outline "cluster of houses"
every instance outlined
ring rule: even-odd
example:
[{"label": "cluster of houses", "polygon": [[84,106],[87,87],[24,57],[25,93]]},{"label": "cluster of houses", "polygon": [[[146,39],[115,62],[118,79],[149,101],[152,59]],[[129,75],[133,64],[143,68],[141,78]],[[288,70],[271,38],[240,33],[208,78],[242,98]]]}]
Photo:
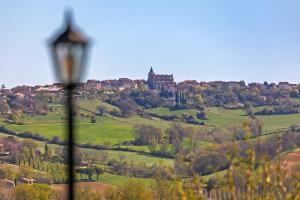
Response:
[{"label": "cluster of houses", "polygon": [[[243,81],[232,81],[228,82],[222,81],[202,82],[198,82],[195,80],[187,80],[177,83],[174,80],[173,75],[157,74],[154,71],[152,67],[149,71],[147,80],[142,79],[138,80],[133,80],[126,78],[98,81],[100,80],[89,80],[85,82],[78,84],[76,92],[80,94],[80,93],[85,92],[91,92],[96,93],[100,91],[107,90],[115,90],[122,91],[128,89],[148,89],[158,93],[167,92],[172,95],[164,98],[168,98],[172,101],[175,101],[176,92],[183,92],[187,93],[191,87],[196,86],[200,86],[203,88],[218,88],[222,89],[225,86],[237,87],[254,88],[258,88],[260,89],[264,87],[270,88],[274,87],[280,89],[289,90],[298,89],[298,85],[285,82],[280,82],[277,84],[273,83],[269,84],[265,82],[264,84],[258,83],[249,83],[248,85]],[[51,85],[37,86],[19,86],[9,89],[4,88],[0,89],[0,95],[5,96],[12,94],[20,97],[29,96],[33,96],[38,93],[51,93],[58,94],[64,92],[62,83],[55,83]]]},{"label": "cluster of houses", "polygon": [[[41,183],[50,184],[51,182],[50,178],[40,177],[36,179],[23,177],[18,177],[20,178],[16,178],[12,181],[13,180],[4,179],[0,179],[0,188],[3,189],[10,189],[15,187],[16,185],[21,184],[26,184],[31,185],[35,183]],[[11,156],[10,152],[5,150],[4,145],[0,143],[0,169],[2,164],[3,166],[7,167],[11,167],[12,170],[16,169],[17,166],[9,163],[10,157]]]},{"label": "cluster of houses", "polygon": [[[0,188],[4,189],[8,189],[13,188],[18,184],[22,184],[25,183],[31,185],[37,181],[37,180],[29,178],[25,178],[24,177],[16,179],[13,181],[6,179],[0,179]],[[11,165],[9,164],[8,164],[7,159],[9,158],[10,154],[8,151],[5,151],[4,146],[3,144],[0,144],[0,165],[2,164],[7,165]]]},{"label": "cluster of houses", "polygon": [[3,189],[11,189],[15,187],[16,185],[20,184],[24,184],[33,185],[35,183],[45,183],[43,182],[38,182],[37,180],[30,178],[31,179],[27,178],[18,178],[13,181],[6,179],[0,179],[0,188]]}]

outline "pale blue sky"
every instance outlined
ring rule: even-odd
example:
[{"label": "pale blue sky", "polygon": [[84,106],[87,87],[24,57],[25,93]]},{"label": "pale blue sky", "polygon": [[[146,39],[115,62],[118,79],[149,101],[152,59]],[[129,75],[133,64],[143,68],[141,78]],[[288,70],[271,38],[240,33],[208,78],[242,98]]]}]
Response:
[{"label": "pale blue sky", "polygon": [[118,0],[89,0],[66,1],[54,0],[48,1],[34,0],[2,0],[0,4],[0,29],[1,33],[0,42],[0,81],[10,87],[23,84],[33,85],[50,83],[55,82],[46,43],[54,31],[62,25],[64,9],[70,6],[73,10],[76,24],[84,30],[86,34],[94,40],[89,62],[89,68],[86,79],[112,79],[122,77],[137,79],[146,78],[150,67],[152,65],[156,73],[173,73],[177,82],[186,79],[195,79],[199,81],[220,80],[245,80],[249,82],[262,82],[266,80],[270,82],[287,81],[299,83],[300,77],[300,0],[253,0],[249,1],[237,0],[177,0]]}]

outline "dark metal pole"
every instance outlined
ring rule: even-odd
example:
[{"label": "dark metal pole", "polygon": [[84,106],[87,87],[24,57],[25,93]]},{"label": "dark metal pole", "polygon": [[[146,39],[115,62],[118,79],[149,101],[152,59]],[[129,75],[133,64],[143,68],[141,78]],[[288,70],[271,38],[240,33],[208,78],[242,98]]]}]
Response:
[{"label": "dark metal pole", "polygon": [[68,122],[68,168],[69,181],[68,188],[68,199],[70,200],[74,200],[74,184],[75,180],[74,173],[74,128],[73,103],[73,99],[72,92],[73,94],[74,85],[68,85],[66,88],[67,92],[67,96]]}]

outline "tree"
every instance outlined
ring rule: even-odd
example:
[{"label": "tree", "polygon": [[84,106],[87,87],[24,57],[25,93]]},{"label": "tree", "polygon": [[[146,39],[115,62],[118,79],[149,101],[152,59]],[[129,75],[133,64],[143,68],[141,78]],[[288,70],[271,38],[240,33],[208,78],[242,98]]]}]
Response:
[{"label": "tree", "polygon": [[27,166],[23,166],[19,168],[19,177],[26,178],[30,178],[28,179],[32,178],[33,174],[33,170],[29,167]]},{"label": "tree", "polygon": [[171,181],[164,179],[166,178],[159,175],[157,175],[154,177],[155,183],[153,186],[153,190],[152,188],[154,195],[154,199],[163,200],[172,200],[174,199],[173,196],[176,192],[174,185]]},{"label": "tree", "polygon": [[111,112],[109,113],[112,115],[116,117],[122,117],[122,114],[119,109],[113,108]]},{"label": "tree", "polygon": [[143,106],[143,107],[149,109],[147,108],[152,108],[159,107],[161,104],[162,103],[160,98],[158,94],[154,92],[152,92],[148,90],[132,90],[130,94],[130,95],[138,105]]},{"label": "tree", "polygon": [[96,166],[94,167],[95,171],[95,172],[97,176],[97,180],[99,180],[99,175],[104,173],[104,172],[103,168]]},{"label": "tree", "polygon": [[245,107],[245,111],[248,116],[252,118],[255,118],[253,110],[253,106],[249,104],[246,104]]},{"label": "tree", "polygon": [[0,113],[3,113],[1,114],[8,112],[10,108],[6,100],[2,99],[0,99]]},{"label": "tree", "polygon": [[85,168],[80,167],[75,169],[76,173],[79,173],[80,175],[80,179],[81,181],[83,177],[81,176],[84,174],[85,170]]},{"label": "tree", "polygon": [[36,184],[32,185],[24,184],[18,184],[14,189],[14,193],[17,200],[29,200],[38,199],[45,200],[56,199],[58,198],[58,194],[51,189],[49,185],[43,184]]},{"label": "tree", "polygon": [[211,190],[215,189],[217,184],[217,180],[213,177],[211,179],[210,177],[207,183],[207,190],[208,194],[209,194]]},{"label": "tree", "polygon": [[45,157],[48,157],[48,152],[49,154],[48,149],[48,143],[46,143],[45,146],[44,150],[45,154]]},{"label": "tree", "polygon": [[44,104],[42,104],[38,103],[40,104],[36,104],[35,108],[35,112],[39,115],[47,115],[49,110],[47,104],[42,103]]},{"label": "tree", "polygon": [[96,119],[94,115],[92,115],[91,118],[90,122],[91,120],[91,123],[96,123]]},{"label": "tree", "polygon": [[48,146],[48,143],[46,143],[44,149],[44,156],[46,160],[49,160],[50,159],[52,155],[52,151],[51,150]]},{"label": "tree", "polygon": [[148,143],[149,143],[148,146],[149,149],[151,153],[155,153],[156,151],[157,144],[158,144],[156,140],[152,138]]},{"label": "tree", "polygon": [[[34,165],[36,154],[35,156],[35,151],[37,147],[37,146],[36,142],[35,142],[31,140],[24,140],[22,143],[22,153],[23,151],[25,156],[28,160],[29,167],[32,164],[32,167],[36,167]],[[32,163],[31,162],[32,160]]]},{"label": "tree", "polygon": [[12,117],[11,117],[14,122],[16,122],[21,118],[22,114],[22,111],[23,110],[19,109],[15,111],[14,112],[12,115]]},{"label": "tree", "polygon": [[169,143],[168,143],[167,139],[163,139],[161,143],[160,148],[159,150],[161,154],[166,155],[169,151],[168,152],[168,147]]},{"label": "tree", "polygon": [[202,154],[198,155],[197,154],[193,160],[192,164],[194,171],[202,175],[206,175],[209,174],[226,169],[229,165],[229,162],[224,154],[222,153],[211,151],[213,152],[209,152]]},{"label": "tree", "polygon": [[175,153],[179,152],[180,148],[180,145],[183,139],[184,135],[187,135],[189,131],[181,126],[179,123],[173,123],[171,127],[166,130],[166,135],[167,135],[169,139],[169,143],[173,145],[173,149]]},{"label": "tree", "polygon": [[89,187],[77,187],[75,193],[75,199],[82,200],[98,200],[103,199],[102,196],[101,192],[99,191],[94,191]]},{"label": "tree", "polygon": [[176,173],[176,174],[178,177],[182,176],[180,177],[185,177],[191,174],[190,173],[190,172],[188,164],[185,162],[184,158],[184,154],[182,152],[178,152],[176,155],[174,165],[174,169]]},{"label": "tree", "polygon": [[99,151],[101,152],[99,156],[99,158],[100,162],[105,163],[107,160],[109,156],[108,152],[104,151]]},{"label": "tree", "polygon": [[206,120],[207,118],[207,116],[205,112],[203,111],[199,112],[196,114],[196,115],[198,119]]},{"label": "tree", "polygon": [[194,97],[195,104],[197,105],[201,105],[204,101],[204,100],[201,94],[196,94]]},{"label": "tree", "polygon": [[97,112],[99,116],[101,116],[106,112],[107,108],[103,105],[99,105],[97,108],[97,111],[99,112]]},{"label": "tree", "polygon": [[151,192],[147,190],[145,186],[142,182],[136,181],[130,181],[128,182],[122,186],[118,187],[117,189],[113,188],[110,188],[105,192],[105,196],[104,194],[106,200],[153,200]]},{"label": "tree", "polygon": [[13,180],[15,179],[17,175],[15,171],[12,169],[8,167],[4,167],[6,168],[0,169],[0,178],[3,179]]},{"label": "tree", "polygon": [[94,175],[95,171],[94,167],[89,167],[85,168],[84,172],[88,177],[89,180],[92,180],[92,176]]},{"label": "tree", "polygon": [[136,107],[135,103],[132,99],[126,98],[127,99],[123,99],[119,101],[118,105],[117,105],[121,112],[123,117],[130,117],[133,113]]},{"label": "tree", "polygon": [[134,128],[133,134],[135,139],[135,143],[138,145],[149,145],[160,144],[162,141],[162,134],[161,130],[153,126],[149,125],[135,125]]}]

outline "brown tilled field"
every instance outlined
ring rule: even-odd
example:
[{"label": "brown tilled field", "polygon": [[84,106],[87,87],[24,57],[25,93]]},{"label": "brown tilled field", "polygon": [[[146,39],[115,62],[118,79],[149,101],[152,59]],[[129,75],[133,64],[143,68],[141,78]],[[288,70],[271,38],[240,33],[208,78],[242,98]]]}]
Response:
[{"label": "brown tilled field", "polygon": [[296,150],[291,152],[285,155],[282,159],[282,160],[284,164],[288,169],[292,169],[294,166],[299,165],[300,165],[300,149],[298,149]]}]

